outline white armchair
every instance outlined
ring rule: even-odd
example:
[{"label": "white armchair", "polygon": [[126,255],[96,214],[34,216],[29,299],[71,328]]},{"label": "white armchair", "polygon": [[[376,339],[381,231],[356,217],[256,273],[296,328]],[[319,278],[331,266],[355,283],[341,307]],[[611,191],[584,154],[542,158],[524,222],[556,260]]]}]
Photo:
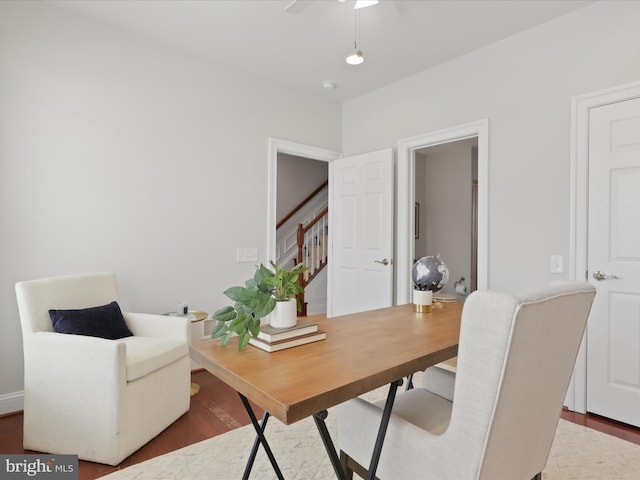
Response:
[{"label": "white armchair", "polygon": [[[455,383],[455,389],[441,388],[444,396],[436,395],[423,387],[397,394],[377,471],[380,479],[528,480],[539,475],[546,463],[595,291],[590,284],[567,281],[524,296],[517,297],[490,291],[475,291],[466,301],[463,310],[456,374],[450,377]],[[339,412],[339,444],[342,462],[350,478],[354,471],[361,473],[368,467],[384,404],[373,404],[358,398],[341,405]],[[453,392],[453,402],[444,398]]]},{"label": "white armchair", "polygon": [[15,285],[23,335],[24,359],[24,449],[57,454],[77,454],[81,459],[115,466],[158,434],[188,410],[190,399],[190,363],[188,354],[189,322],[185,319],[158,315],[123,313],[126,325],[133,335],[114,340],[83,335],[55,333],[49,313],[49,309],[82,309],[105,305],[117,300],[116,280],[113,273],[97,273],[20,282]]}]

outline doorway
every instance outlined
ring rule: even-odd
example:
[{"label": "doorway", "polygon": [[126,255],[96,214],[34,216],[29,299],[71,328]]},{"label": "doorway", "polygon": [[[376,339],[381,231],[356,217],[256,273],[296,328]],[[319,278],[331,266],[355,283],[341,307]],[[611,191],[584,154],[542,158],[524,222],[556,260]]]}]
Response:
[{"label": "doorway", "polygon": [[[275,227],[279,222],[283,204],[289,202],[288,197],[282,190],[287,188],[287,184],[296,176],[296,164],[300,165],[300,174],[308,177],[323,171],[325,176],[330,162],[342,157],[342,153],[274,138],[268,138],[268,189],[267,212],[267,244],[265,249],[267,261],[273,260],[280,264],[287,260],[285,249],[280,246],[284,243],[290,243],[290,238],[279,243]],[[313,304],[309,304],[308,314],[322,313],[318,310],[326,310],[326,293],[326,285],[318,285],[322,282],[316,282],[315,286],[308,287],[307,292],[313,300]],[[318,163],[325,163],[327,167],[318,166]],[[329,230],[327,242],[330,241],[331,232]],[[279,177],[278,172],[279,166],[282,170]],[[312,181],[307,178],[306,183]],[[295,243],[295,235],[292,239]]]},{"label": "doorway", "polygon": [[[488,289],[488,133],[489,123],[488,118],[478,121],[398,141],[397,223],[396,228],[397,235],[396,248],[396,304],[406,304],[411,302],[412,294],[411,270],[416,253],[415,235],[416,219],[416,152],[440,145],[466,140],[477,141],[477,220],[473,221],[477,225],[475,259],[472,263],[476,266],[476,289]],[[450,278],[451,288],[460,278]]]},{"label": "doorway", "polygon": [[[276,255],[273,260],[280,268],[291,269],[300,262],[304,262],[309,269],[305,275],[312,275],[311,279],[305,287],[304,299],[306,308],[304,312],[308,315],[327,313],[327,268],[322,268],[326,263],[328,248],[327,244],[328,222],[326,215],[311,226],[311,222],[328,207],[328,162],[279,153],[277,163],[278,170],[276,199]],[[308,239],[302,241],[302,250],[303,258],[299,260],[298,237],[299,224],[311,229],[302,236]]]},{"label": "doorway", "polygon": [[571,267],[571,278],[593,283],[598,291],[590,316],[583,344],[579,353],[566,402],[569,409],[583,413],[590,411],[631,424],[640,424],[640,413],[637,407],[640,396],[640,371],[637,347],[639,335],[637,319],[640,274],[637,267],[640,254],[637,247],[640,236],[638,213],[637,179],[640,174],[640,140],[637,133],[640,120],[640,82],[572,98],[572,130]]},{"label": "doorway", "polygon": [[439,255],[448,267],[450,275],[449,281],[440,294],[454,297],[463,302],[467,295],[477,289],[477,180],[478,166],[477,137],[469,138],[415,150],[415,192],[414,261],[426,255]]}]

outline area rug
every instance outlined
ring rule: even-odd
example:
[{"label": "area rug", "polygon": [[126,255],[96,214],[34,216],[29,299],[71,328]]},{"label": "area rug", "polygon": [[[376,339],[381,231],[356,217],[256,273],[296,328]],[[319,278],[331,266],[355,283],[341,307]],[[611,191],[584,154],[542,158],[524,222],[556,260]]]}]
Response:
[{"label": "area rug", "polygon": [[[564,420],[560,420],[548,462],[543,474],[543,480],[640,480],[640,446]],[[254,428],[249,425],[110,474],[100,478],[112,480],[233,480],[241,479],[250,447],[255,436]],[[314,423],[311,418],[286,426],[273,417],[268,422],[266,435],[285,478],[293,480],[327,480],[335,478],[333,471]],[[264,451],[261,447],[249,479],[269,480],[277,478]],[[326,422],[333,439],[337,442],[337,411],[331,408]],[[365,396],[370,399],[380,395],[373,392]]]}]

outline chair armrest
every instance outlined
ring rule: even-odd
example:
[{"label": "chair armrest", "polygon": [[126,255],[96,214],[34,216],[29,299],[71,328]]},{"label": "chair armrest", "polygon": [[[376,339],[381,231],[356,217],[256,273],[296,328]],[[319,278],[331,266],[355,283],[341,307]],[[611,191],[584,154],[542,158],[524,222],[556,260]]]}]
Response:
[{"label": "chair armrest", "polygon": [[95,337],[79,335],[64,334],[53,332],[37,332],[29,335],[24,344],[25,372],[25,381],[46,384],[53,382],[57,384],[56,390],[62,388],[65,383],[78,384],[81,378],[82,388],[97,394],[103,392],[113,394],[120,386],[124,386],[126,382],[126,345],[122,342]]},{"label": "chair armrest", "polygon": [[138,313],[122,312],[127,325],[134,335],[138,336],[159,337],[164,337],[177,339],[183,341],[188,345],[190,337],[190,321],[186,318],[171,316],[142,313]]},{"label": "chair armrest", "polygon": [[[55,405],[75,425],[89,425],[97,431],[107,432],[114,437],[125,428],[126,415],[120,413],[126,411],[125,404],[127,389],[126,345],[123,341],[105,339],[96,337],[48,332],[36,332],[26,336],[24,340],[24,410],[29,412],[29,422],[31,426],[55,425],[55,428],[65,428],[64,422],[49,419],[50,405]],[[68,428],[75,429],[74,425]]]}]

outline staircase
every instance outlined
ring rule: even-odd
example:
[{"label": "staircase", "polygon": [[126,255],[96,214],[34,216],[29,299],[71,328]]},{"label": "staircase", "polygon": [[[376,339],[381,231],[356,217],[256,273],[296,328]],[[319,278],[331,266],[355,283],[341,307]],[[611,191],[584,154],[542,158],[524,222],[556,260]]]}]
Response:
[{"label": "staircase", "polygon": [[302,306],[302,311],[298,313],[302,316],[307,316],[307,302],[305,302],[305,295],[307,286],[323,271],[327,264],[328,260],[328,207],[324,207],[306,226],[299,223],[297,237],[297,263],[303,263],[308,269],[299,281],[300,285],[306,290],[297,296]]},{"label": "staircase", "polygon": [[290,268],[302,262],[308,269],[300,280],[300,284],[305,288],[305,292],[298,297],[302,306],[299,316],[303,316],[326,312],[326,267],[328,260],[328,184],[326,181],[309,195],[276,225],[276,263],[282,268]]}]

